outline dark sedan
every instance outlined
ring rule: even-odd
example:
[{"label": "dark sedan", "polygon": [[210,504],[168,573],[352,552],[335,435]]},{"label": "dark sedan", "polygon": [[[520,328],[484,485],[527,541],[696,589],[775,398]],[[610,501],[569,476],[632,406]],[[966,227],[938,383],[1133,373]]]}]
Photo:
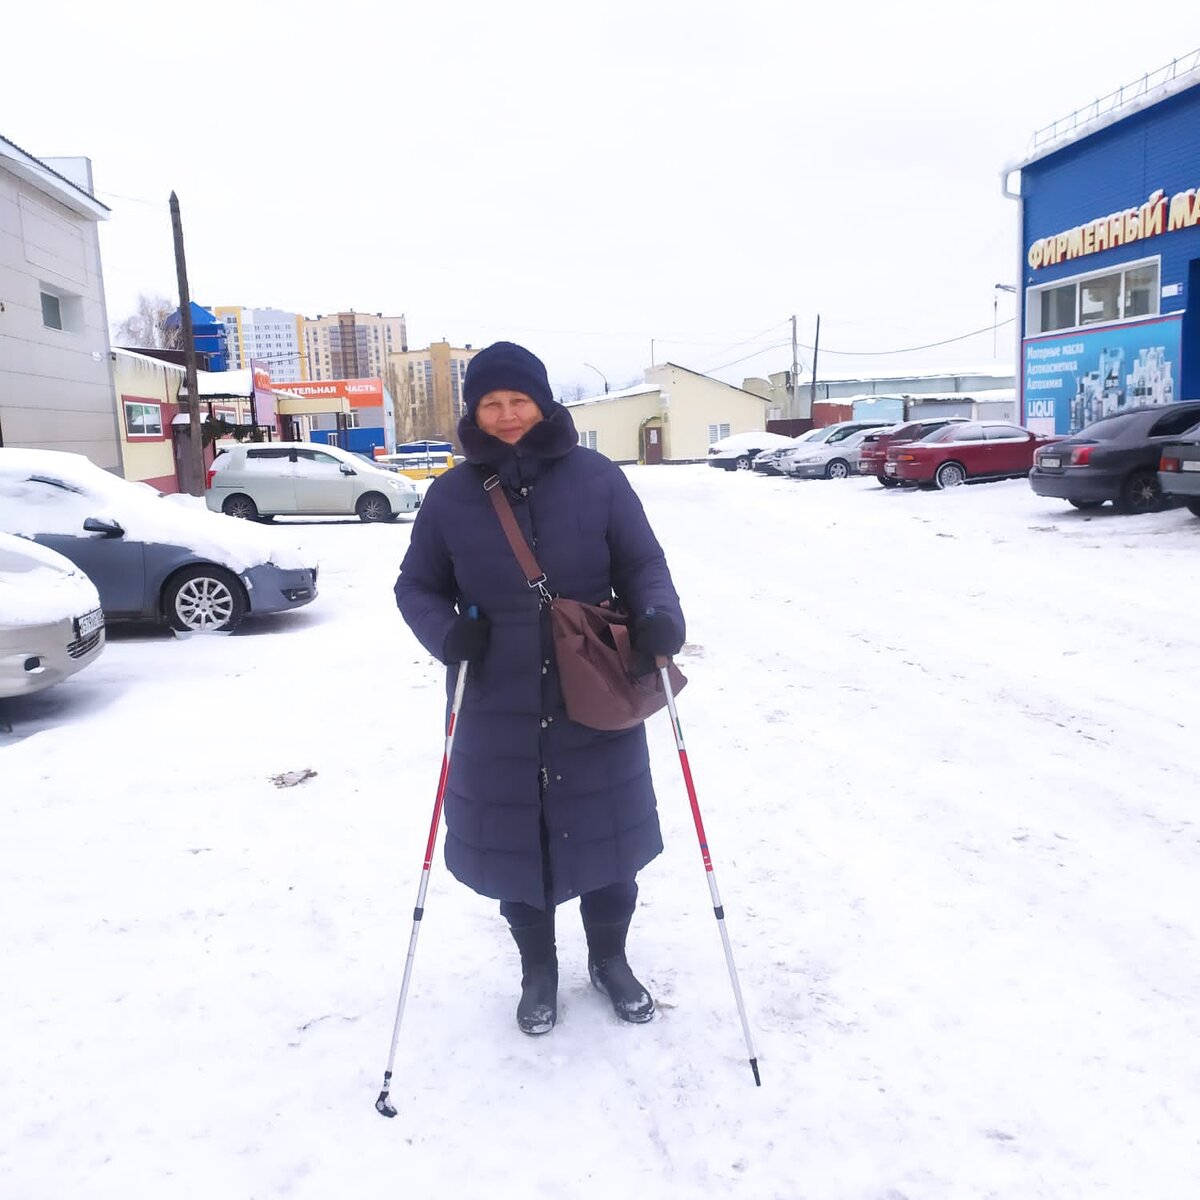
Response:
[{"label": "dark sedan", "polygon": [[1200,400],[1161,405],[1132,407],[1100,420],[1038,452],[1028,479],[1035,494],[1065,500],[1078,509],[1093,509],[1111,501],[1120,511],[1135,513],[1158,511],[1167,505],[1157,473],[1163,444],[1178,438],[1200,422]]}]

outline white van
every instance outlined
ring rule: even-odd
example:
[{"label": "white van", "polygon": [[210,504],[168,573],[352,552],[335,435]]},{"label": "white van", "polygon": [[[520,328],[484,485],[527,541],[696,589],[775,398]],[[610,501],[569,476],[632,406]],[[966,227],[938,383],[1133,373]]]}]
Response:
[{"label": "white van", "polygon": [[376,467],[364,458],[335,446],[306,442],[241,443],[220,453],[209,470],[205,500],[209,509],[249,520],[268,520],[278,515],[356,515],[365,522],[393,520],[420,507],[420,495],[412,483],[400,474]]}]

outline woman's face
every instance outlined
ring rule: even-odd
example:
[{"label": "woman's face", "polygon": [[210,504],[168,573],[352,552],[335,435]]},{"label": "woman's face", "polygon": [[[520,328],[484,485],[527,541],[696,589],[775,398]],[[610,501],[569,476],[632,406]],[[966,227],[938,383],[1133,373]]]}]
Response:
[{"label": "woman's face", "polygon": [[478,404],[475,418],[477,426],[484,432],[510,444],[517,442],[526,432],[544,418],[536,402],[526,394],[515,390],[500,389],[485,394]]}]

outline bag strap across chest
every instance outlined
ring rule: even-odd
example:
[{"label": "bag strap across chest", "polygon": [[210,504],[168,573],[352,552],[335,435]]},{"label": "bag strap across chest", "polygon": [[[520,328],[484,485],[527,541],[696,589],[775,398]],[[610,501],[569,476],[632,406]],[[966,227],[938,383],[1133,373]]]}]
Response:
[{"label": "bag strap across chest", "polygon": [[548,603],[552,598],[546,585],[547,579],[523,533],[497,475],[493,475],[484,481],[483,485],[508,541],[521,568],[530,589],[539,589],[544,603]]}]

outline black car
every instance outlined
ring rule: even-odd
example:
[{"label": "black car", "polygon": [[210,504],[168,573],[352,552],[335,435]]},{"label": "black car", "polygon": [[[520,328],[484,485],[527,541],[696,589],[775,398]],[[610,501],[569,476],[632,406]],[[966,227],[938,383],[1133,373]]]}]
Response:
[{"label": "black car", "polygon": [[1136,513],[1158,511],[1169,504],[1161,489],[1158,472],[1161,447],[1200,423],[1200,400],[1159,405],[1131,407],[1100,420],[1038,452],[1028,478],[1035,494],[1062,499],[1080,509],[1097,508],[1109,500],[1122,511]]}]

